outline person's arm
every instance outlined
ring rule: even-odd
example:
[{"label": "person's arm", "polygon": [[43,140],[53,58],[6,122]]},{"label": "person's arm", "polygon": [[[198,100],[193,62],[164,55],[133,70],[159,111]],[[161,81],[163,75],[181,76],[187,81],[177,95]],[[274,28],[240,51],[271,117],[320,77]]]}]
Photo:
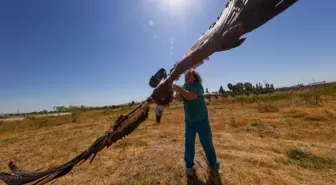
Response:
[{"label": "person's arm", "polygon": [[174,90],[182,95],[182,97],[189,101],[196,99],[199,95],[196,91],[193,90],[190,92],[186,90],[175,84],[173,84],[173,86]]}]

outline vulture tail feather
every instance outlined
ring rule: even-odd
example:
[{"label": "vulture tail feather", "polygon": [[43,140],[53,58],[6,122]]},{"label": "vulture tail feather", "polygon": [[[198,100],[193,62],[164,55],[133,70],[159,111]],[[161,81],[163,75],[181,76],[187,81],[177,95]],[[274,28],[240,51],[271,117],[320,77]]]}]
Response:
[{"label": "vulture tail feather", "polygon": [[148,118],[149,108],[149,103],[145,101],[128,114],[125,116],[121,116],[112,126],[87,149],[71,160],[62,165],[58,167],[39,172],[29,171],[19,169],[11,160],[9,163],[9,167],[13,174],[6,173],[2,172],[0,174],[0,180],[3,180],[6,184],[11,185],[18,185],[30,183],[33,183],[37,185],[45,184],[66,175],[72,170],[74,166],[82,164],[84,162],[92,156],[90,163],[91,163],[97,154],[99,152],[106,147],[111,145],[119,140],[123,138],[132,132],[144,121]]}]

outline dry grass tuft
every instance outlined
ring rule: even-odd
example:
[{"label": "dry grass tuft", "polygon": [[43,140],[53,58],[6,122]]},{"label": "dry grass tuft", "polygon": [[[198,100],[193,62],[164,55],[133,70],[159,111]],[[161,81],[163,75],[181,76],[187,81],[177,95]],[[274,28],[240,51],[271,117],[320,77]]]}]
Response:
[{"label": "dry grass tuft", "polygon": [[267,113],[278,112],[279,110],[279,109],[275,104],[263,103],[258,103],[258,111],[261,113]]},{"label": "dry grass tuft", "polygon": [[330,159],[325,158],[315,155],[311,153],[297,148],[292,148],[294,149],[290,149],[287,153],[287,155],[289,159],[282,161],[286,164],[294,164],[300,166],[300,167],[309,169],[314,170],[319,170],[331,168],[333,165],[334,167],[334,161],[333,161]]},{"label": "dry grass tuft", "polygon": [[308,90],[301,92],[299,92],[298,95],[299,98],[297,102],[297,105],[308,105],[317,106],[322,105],[323,101],[322,94],[323,96],[323,90],[321,89],[310,89],[312,90]]}]

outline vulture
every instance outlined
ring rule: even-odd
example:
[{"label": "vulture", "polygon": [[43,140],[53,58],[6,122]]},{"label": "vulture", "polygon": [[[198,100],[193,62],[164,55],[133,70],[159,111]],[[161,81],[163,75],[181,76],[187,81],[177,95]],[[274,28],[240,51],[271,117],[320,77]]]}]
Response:
[{"label": "vulture", "polygon": [[171,103],[174,92],[172,86],[173,82],[177,80],[183,74],[188,70],[196,68],[204,63],[211,55],[215,53],[229,50],[240,46],[246,39],[243,35],[252,31],[263,25],[286,10],[299,0],[229,0],[221,13],[217,19],[201,37],[196,40],[182,58],[174,64],[168,75],[163,67],[149,79],[149,85],[153,88],[153,92],[147,99],[143,101],[133,110],[126,115],[121,115],[102,136],[95,140],[91,146],[71,160],[57,167],[38,172],[34,171],[23,170],[18,168],[11,160],[8,165],[12,174],[0,172],[0,179],[9,185],[18,185],[30,183],[35,184],[45,184],[53,181],[56,179],[66,175],[76,166],[90,159],[90,163],[94,159],[97,153],[133,132],[138,126],[148,118],[149,108],[152,103],[166,106]]}]

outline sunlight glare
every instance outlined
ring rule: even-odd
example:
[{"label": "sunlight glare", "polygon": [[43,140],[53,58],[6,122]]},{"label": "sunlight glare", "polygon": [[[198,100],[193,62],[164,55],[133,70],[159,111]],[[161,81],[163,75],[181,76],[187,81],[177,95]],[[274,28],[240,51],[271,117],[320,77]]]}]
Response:
[{"label": "sunlight glare", "polygon": [[175,21],[183,19],[186,17],[190,17],[190,14],[196,12],[191,10],[199,9],[200,2],[198,1],[194,2],[194,0],[144,0],[144,2],[151,4],[150,6],[146,5],[147,7],[151,7],[155,8],[159,16],[169,16],[170,19],[175,19]]},{"label": "sunlight glare", "polygon": [[169,0],[169,3],[171,7],[182,6],[183,5],[185,0]]},{"label": "sunlight glare", "polygon": [[162,3],[165,4],[166,4],[166,10],[172,14],[178,15],[180,16],[184,14],[183,12],[184,12],[187,7],[187,1],[189,0],[164,0],[166,1]]}]

